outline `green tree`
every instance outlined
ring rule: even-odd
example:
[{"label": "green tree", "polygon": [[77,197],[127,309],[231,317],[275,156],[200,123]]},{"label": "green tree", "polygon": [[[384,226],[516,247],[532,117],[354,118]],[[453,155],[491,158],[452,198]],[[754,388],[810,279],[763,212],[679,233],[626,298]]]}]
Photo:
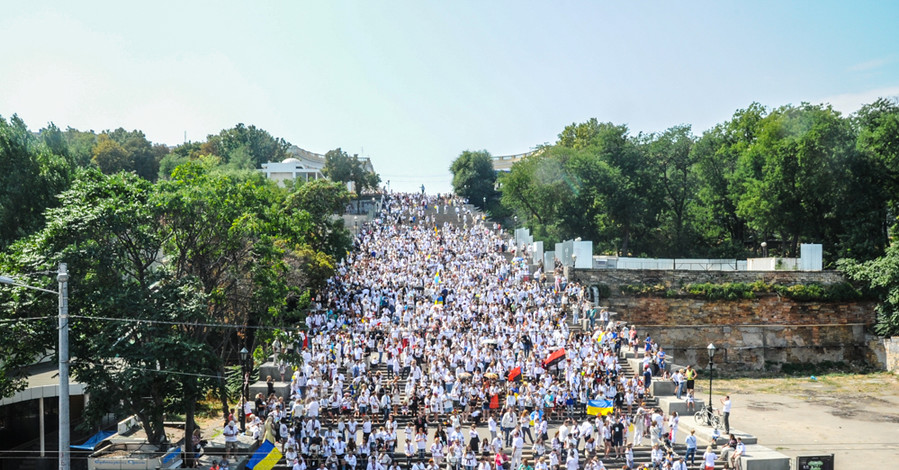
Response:
[{"label": "green tree", "polygon": [[842,259],[838,261],[837,266],[849,278],[866,284],[870,290],[879,297],[880,303],[876,309],[877,319],[874,328],[876,333],[883,336],[894,336],[899,335],[899,246],[894,244],[889,247],[884,255],[874,260],[861,262],[851,259]]},{"label": "green tree", "polygon": [[120,143],[112,139],[109,134],[103,133],[98,136],[95,144],[92,150],[92,163],[98,167],[105,174],[112,174],[124,171],[132,171],[134,168],[134,162],[128,150],[123,147]]},{"label": "green tree", "polygon": [[352,181],[354,190],[357,195],[361,195],[366,189],[376,189],[380,181],[380,177],[375,173],[367,170],[357,154],[351,157],[339,148],[326,152],[325,157],[325,165],[322,171],[324,175],[333,181],[346,183]]},{"label": "green tree", "polygon": [[[17,239],[40,229],[44,222],[43,212],[47,208],[57,205],[56,194],[69,186],[74,171],[69,161],[64,154],[54,153],[53,147],[58,152],[64,152],[66,147],[57,140],[58,134],[54,137],[50,137],[52,130],[44,135],[47,139],[42,141],[35,138],[21,119],[14,115],[8,122],[0,116],[0,249],[5,248]],[[54,145],[49,147],[48,142]]]},{"label": "green tree", "polygon": [[476,151],[465,150],[453,162],[450,167],[453,177],[452,183],[454,192],[461,197],[465,198],[485,211],[498,197],[498,193],[495,188],[496,180],[496,173],[493,168],[491,156],[486,150]]},{"label": "green tree", "polygon": [[851,160],[854,144],[854,135],[848,121],[829,107],[804,104],[799,107],[786,106],[773,111],[761,121],[758,140],[741,155],[739,165],[742,181],[743,191],[738,200],[737,209],[739,215],[746,218],[752,227],[763,233],[780,234],[785,254],[797,255],[799,239],[824,243],[828,227],[838,223],[833,205],[837,198],[837,190],[841,185],[847,163]]},{"label": "green tree", "polygon": [[97,139],[97,135],[92,131],[82,131],[69,127],[64,133],[70,157],[77,167],[85,168],[91,166],[92,158],[92,151]]},{"label": "green tree", "polygon": [[288,151],[290,144],[283,139],[274,137],[266,131],[252,125],[247,126],[241,123],[232,128],[223,130],[217,135],[208,136],[207,141],[202,147],[200,153],[221,156],[225,164],[230,164],[233,160],[238,167],[243,168],[256,169],[260,168],[262,163],[271,162],[279,162],[288,157]]},{"label": "green tree", "polygon": [[670,128],[662,133],[651,137],[646,149],[660,183],[663,220],[660,229],[663,237],[660,243],[669,246],[665,251],[671,257],[684,257],[693,254],[693,249],[696,245],[691,218],[696,199],[697,184],[696,167],[696,154],[692,150],[695,141],[689,125],[683,125]]},{"label": "green tree", "polygon": [[293,234],[290,238],[294,246],[307,246],[314,251],[326,254],[333,259],[341,260],[352,246],[351,234],[345,229],[343,217],[334,217],[343,213],[345,208],[350,201],[350,194],[342,184],[325,180],[312,180],[296,187],[284,200],[282,212],[286,217],[283,232]]},{"label": "green tree", "polygon": [[157,179],[159,170],[159,149],[154,147],[151,142],[147,140],[144,133],[138,130],[127,131],[121,127],[115,130],[107,133],[111,139],[118,143],[126,152],[133,165],[134,171],[140,176],[150,181],[154,181]]},{"label": "green tree", "polygon": [[[333,257],[309,246],[315,235],[284,230],[292,221],[285,214],[287,192],[253,174],[244,178],[215,170],[208,160],[201,159],[176,168],[170,180],[153,184],[129,172],[106,176],[95,170],[85,172],[60,198],[61,206],[48,212],[49,224],[35,235],[16,244],[8,256],[0,257],[0,268],[9,273],[46,270],[65,259],[72,273],[70,310],[73,316],[72,339],[73,373],[93,393],[87,416],[92,419],[117,411],[138,414],[152,443],[163,440],[162,420],[165,413],[184,413],[187,418],[187,442],[192,431],[196,400],[212,388],[222,400],[223,410],[228,408],[226,388],[221,379],[227,361],[242,344],[253,350],[256,332],[243,326],[283,326],[297,318],[294,311],[313,286],[323,286],[325,278],[333,273]],[[337,233],[343,226],[322,215],[340,204],[321,202],[328,195],[346,201],[345,190],[309,192],[303,211],[311,227],[330,224]],[[53,299],[36,299],[15,290],[0,292],[0,299],[14,318],[28,318]],[[21,322],[36,331],[17,326],[16,332],[44,346],[54,330],[49,322]],[[29,354],[10,355],[8,379],[0,384],[5,393],[21,385],[13,372],[42,348],[22,349]],[[236,328],[223,330],[212,324],[232,324]]]}]

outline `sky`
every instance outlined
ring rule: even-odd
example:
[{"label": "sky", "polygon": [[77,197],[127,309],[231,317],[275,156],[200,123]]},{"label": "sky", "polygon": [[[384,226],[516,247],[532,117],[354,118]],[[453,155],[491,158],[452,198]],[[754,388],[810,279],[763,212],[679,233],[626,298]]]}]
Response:
[{"label": "sky", "polygon": [[880,97],[899,97],[899,2],[681,1],[452,1],[331,1],[7,2],[0,17],[0,117],[20,116],[33,131],[52,123],[84,130],[141,129],[152,142],[174,145],[200,140],[238,123],[252,124],[305,149],[322,154],[335,148],[370,157],[376,170],[392,190],[414,190],[423,184],[429,193],[451,191],[449,164],[464,150],[487,150],[494,155],[522,154],[544,143],[553,143],[564,126],[592,118],[627,125],[632,132],[658,132],[675,125],[690,124],[696,136],[754,102],[773,107],[804,102],[827,103],[847,114]]}]

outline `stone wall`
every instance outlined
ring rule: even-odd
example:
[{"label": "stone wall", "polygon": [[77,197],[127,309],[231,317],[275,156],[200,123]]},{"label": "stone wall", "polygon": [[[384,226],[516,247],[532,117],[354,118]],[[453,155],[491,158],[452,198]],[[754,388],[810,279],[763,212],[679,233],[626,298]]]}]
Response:
[{"label": "stone wall", "polygon": [[653,285],[662,284],[670,286],[681,286],[692,283],[732,283],[736,282],[751,283],[759,280],[769,283],[785,285],[808,284],[837,284],[845,281],[841,273],[837,271],[819,271],[815,272],[793,271],[698,271],[676,270],[625,270],[599,269],[587,270],[577,269],[571,271],[570,278],[586,285],[606,284],[613,288],[613,292],[617,292],[617,287],[621,285],[629,285],[642,284]]},{"label": "stone wall", "polygon": [[883,338],[882,343],[885,355],[885,364],[886,370],[896,373],[899,373],[899,337],[892,337],[890,338]]},{"label": "stone wall", "polygon": [[704,365],[708,362],[706,345],[714,343],[720,352],[715,362],[731,369],[758,369],[776,367],[784,363],[859,362],[885,367],[890,347],[894,348],[895,361],[899,366],[899,342],[882,344],[887,353],[871,347],[870,327],[875,321],[875,302],[799,302],[772,294],[759,294],[753,299],[708,301],[701,299],[621,296],[616,286],[636,284],[679,286],[691,283],[765,282],[786,285],[818,283],[831,284],[844,282],[842,275],[836,271],[813,272],[723,272],[628,270],[575,270],[572,278],[588,285],[603,283],[612,287],[613,297],[601,302],[617,313],[616,319],[637,325],[641,334],[648,333],[673,356],[676,363]]}]

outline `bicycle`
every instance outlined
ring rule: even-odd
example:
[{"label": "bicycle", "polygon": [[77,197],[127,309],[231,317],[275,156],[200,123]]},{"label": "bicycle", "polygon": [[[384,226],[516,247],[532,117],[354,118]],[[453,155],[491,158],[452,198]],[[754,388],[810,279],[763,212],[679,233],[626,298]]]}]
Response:
[{"label": "bicycle", "polygon": [[707,405],[699,411],[694,414],[694,418],[697,423],[707,426],[710,426],[717,430],[721,425],[719,416],[715,413],[713,408],[711,405]]}]

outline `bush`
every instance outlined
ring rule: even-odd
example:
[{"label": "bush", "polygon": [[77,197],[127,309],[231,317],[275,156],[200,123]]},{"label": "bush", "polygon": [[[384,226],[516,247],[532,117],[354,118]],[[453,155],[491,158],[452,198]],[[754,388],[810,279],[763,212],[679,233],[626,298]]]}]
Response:
[{"label": "bush", "polygon": [[808,301],[839,302],[861,300],[867,297],[861,292],[848,283],[843,283],[830,285],[812,284],[782,285],[768,284],[760,280],[752,283],[698,283],[688,284],[681,288],[670,288],[662,284],[650,285],[639,284],[619,286],[620,294],[642,297],[651,296],[669,298],[691,297],[707,300],[735,300],[756,298],[757,294],[776,293],[781,296],[797,301]]},{"label": "bush", "polygon": [[739,283],[727,283],[723,284],[703,283],[697,284],[689,284],[684,288],[689,295],[710,300],[728,300],[749,299],[754,298],[753,284]]}]

